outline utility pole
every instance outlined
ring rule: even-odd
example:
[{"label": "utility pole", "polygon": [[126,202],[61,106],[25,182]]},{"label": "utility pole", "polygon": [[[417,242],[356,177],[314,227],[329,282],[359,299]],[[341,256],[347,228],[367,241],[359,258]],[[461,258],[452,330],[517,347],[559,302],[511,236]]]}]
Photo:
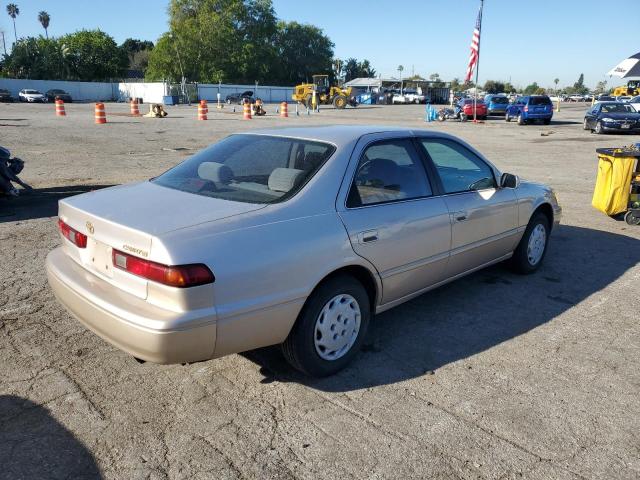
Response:
[{"label": "utility pole", "polygon": [[7,55],[7,53],[5,39],[4,31],[2,31],[0,32],[2,35],[2,40],[4,52],[5,55]]}]

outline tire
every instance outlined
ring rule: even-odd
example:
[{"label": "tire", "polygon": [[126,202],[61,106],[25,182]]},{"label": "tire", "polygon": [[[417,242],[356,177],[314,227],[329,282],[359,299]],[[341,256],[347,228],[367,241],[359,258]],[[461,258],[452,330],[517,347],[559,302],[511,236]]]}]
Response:
[{"label": "tire", "polygon": [[511,122],[511,116],[507,113],[505,113],[505,121],[507,122]]},{"label": "tire", "polygon": [[517,121],[518,125],[525,125],[526,123],[526,122],[523,117],[522,114],[518,114]]},{"label": "tire", "polygon": [[338,95],[333,98],[332,102],[334,107],[338,109],[342,109],[346,108],[348,102],[346,97],[343,95]]},{"label": "tire", "polygon": [[[291,366],[305,374],[315,377],[322,377],[334,374],[349,364],[360,350],[370,321],[370,299],[363,285],[350,275],[340,275],[329,279],[319,285],[307,300],[286,340],[281,346],[283,354]],[[352,337],[344,339],[344,344],[334,352],[322,347],[323,334],[322,329],[331,330],[340,343],[340,335],[350,335],[342,327],[352,325],[357,328]],[[348,317],[344,318],[338,313],[331,314],[332,305],[342,305]],[[323,321],[329,323],[322,327]],[[359,309],[360,314],[354,313]],[[333,354],[335,358],[329,358]]]},{"label": "tire", "polygon": [[544,119],[543,122],[544,125],[550,125],[551,121],[551,119]]},{"label": "tire", "polygon": [[[510,261],[511,268],[516,272],[522,274],[530,274],[536,271],[542,264],[547,251],[550,229],[548,218],[541,212],[537,212],[532,217]],[[540,245],[539,240],[543,240],[544,244]],[[537,237],[532,238],[533,234]]]},{"label": "tire", "polygon": [[589,128],[587,119],[585,118],[583,122],[583,129],[586,130],[590,130],[590,128]]},{"label": "tire", "polygon": [[438,115],[438,119],[440,122],[444,122],[446,119],[446,118],[445,114],[439,113]]},{"label": "tire", "polygon": [[598,121],[595,126],[594,133],[599,134],[603,134],[604,132],[602,124],[602,122]]},{"label": "tire", "polygon": [[460,116],[460,121],[462,122],[466,122],[467,120],[467,115],[463,113],[461,113]]},{"label": "tire", "polygon": [[226,99],[226,103],[229,105],[232,103],[230,99]]},{"label": "tire", "polygon": [[302,102],[305,107],[309,109],[313,108],[312,107],[312,101],[313,95],[311,94],[306,94]]},{"label": "tire", "polygon": [[625,213],[624,218],[625,222],[630,225],[636,225],[634,226],[640,225],[640,215],[638,215],[634,212],[630,210]]}]

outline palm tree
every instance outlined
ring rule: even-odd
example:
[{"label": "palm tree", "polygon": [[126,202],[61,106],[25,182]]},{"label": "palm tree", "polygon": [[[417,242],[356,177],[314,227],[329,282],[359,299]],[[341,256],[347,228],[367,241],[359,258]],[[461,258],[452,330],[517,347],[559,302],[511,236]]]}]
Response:
[{"label": "palm tree", "polygon": [[38,15],[38,19],[39,21],[42,25],[45,30],[46,37],[48,40],[48,27],[50,23],[50,15],[45,11],[40,11]]},{"label": "palm tree", "polygon": [[559,87],[557,87],[560,80],[558,79],[560,78],[555,78],[554,81],[555,87],[555,91],[557,95],[558,88]]},{"label": "palm tree", "polygon": [[8,14],[13,20],[14,32],[15,40],[17,43],[17,35],[15,23],[15,18],[20,14],[19,9],[17,5],[12,3],[11,3],[7,5],[6,9]]},{"label": "palm tree", "polygon": [[399,65],[397,68],[398,73],[399,71],[401,87],[400,89],[400,93],[402,96],[403,88],[402,73],[404,69],[403,65]]}]

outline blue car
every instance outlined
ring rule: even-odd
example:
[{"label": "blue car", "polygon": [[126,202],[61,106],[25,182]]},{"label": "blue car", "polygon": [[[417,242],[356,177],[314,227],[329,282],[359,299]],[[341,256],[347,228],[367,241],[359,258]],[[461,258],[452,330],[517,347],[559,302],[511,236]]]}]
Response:
[{"label": "blue car", "polygon": [[583,128],[599,134],[607,132],[623,132],[640,133],[640,113],[635,110],[631,105],[619,102],[598,102],[585,114]]},{"label": "blue car", "polygon": [[487,105],[488,115],[504,115],[509,104],[509,99],[504,95],[489,94],[485,96],[485,102]]},{"label": "blue car", "polygon": [[549,97],[545,95],[532,95],[528,96],[520,97],[506,109],[505,116],[505,121],[510,122],[513,118],[517,119],[518,125],[524,125],[535,120],[541,120],[544,124],[548,125],[551,121],[553,114],[553,105]]}]

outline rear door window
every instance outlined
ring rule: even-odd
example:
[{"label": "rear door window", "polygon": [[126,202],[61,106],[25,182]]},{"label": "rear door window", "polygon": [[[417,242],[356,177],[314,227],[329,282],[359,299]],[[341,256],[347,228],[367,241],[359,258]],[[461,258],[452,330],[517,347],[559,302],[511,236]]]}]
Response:
[{"label": "rear door window", "polygon": [[531,97],[530,101],[530,105],[552,105],[551,101],[549,97]]},{"label": "rear door window", "polygon": [[351,208],[430,196],[432,192],[423,164],[413,146],[412,142],[406,139],[401,139],[374,143],[366,148],[360,159],[347,201],[347,207]]}]

